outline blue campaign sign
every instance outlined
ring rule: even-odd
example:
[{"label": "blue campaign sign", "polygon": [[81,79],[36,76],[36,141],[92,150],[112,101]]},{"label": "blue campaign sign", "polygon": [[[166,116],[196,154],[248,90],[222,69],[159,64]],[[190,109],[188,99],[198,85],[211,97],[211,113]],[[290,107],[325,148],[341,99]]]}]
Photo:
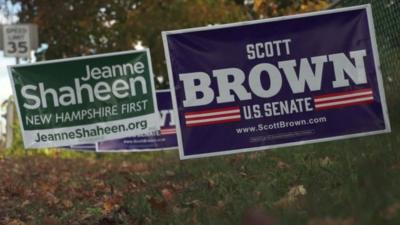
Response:
[{"label": "blue campaign sign", "polygon": [[136,151],[140,152],[147,151],[154,151],[176,149],[177,147],[176,129],[173,117],[173,111],[172,107],[171,94],[169,90],[162,90],[156,92],[158,107],[160,112],[161,124],[160,130],[156,131],[146,134],[133,137],[101,142],[98,143],[97,150],[99,152],[120,152],[127,151],[132,152]]},{"label": "blue campaign sign", "polygon": [[182,159],[228,154],[341,139],[390,132],[390,125],[388,117],[375,37],[370,4],[354,7],[255,21],[163,32],[163,38],[168,67],[177,126],[178,145]]},{"label": "blue campaign sign", "polygon": [[158,106],[160,113],[160,122],[161,126],[159,131],[155,131],[147,134],[131,137],[126,138],[107,141],[99,142],[97,143],[97,147],[95,144],[81,145],[70,147],[74,149],[85,150],[93,149],[99,152],[134,152],[155,151],[175,149],[177,148],[177,142],[175,125],[173,117],[173,112],[171,98],[171,94],[169,90],[156,90],[156,95]]}]

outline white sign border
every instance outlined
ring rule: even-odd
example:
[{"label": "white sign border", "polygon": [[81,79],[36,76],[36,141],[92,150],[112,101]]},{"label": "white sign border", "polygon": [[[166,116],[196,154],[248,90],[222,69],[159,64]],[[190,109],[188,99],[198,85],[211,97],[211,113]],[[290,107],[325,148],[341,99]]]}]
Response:
[{"label": "white sign border", "polygon": [[[34,63],[14,65],[7,66],[9,77],[12,87],[13,94],[16,102],[16,106],[18,113],[20,128],[22,133],[22,137],[25,149],[39,148],[52,147],[59,147],[60,145],[56,145],[32,147],[32,145],[27,145],[24,134],[25,132],[19,106],[19,100],[16,94],[15,83],[12,74],[12,68],[18,68],[31,66],[42,65],[64,62],[74,61],[78,61],[84,59],[102,58],[103,57],[116,56],[129,54],[145,52],[147,58],[149,69],[150,80],[151,84],[153,101],[154,113],[148,115],[148,116],[155,115],[159,115],[158,105],[155,92],[156,91],[155,84],[155,79],[153,71],[153,66],[152,64],[150,50],[147,48],[140,50],[131,50],[100,54],[83,56],[74,57],[63,59],[58,59],[38,62]],[[88,144],[93,143],[93,140],[89,140],[81,142],[74,144]],[[129,137],[129,135],[123,135],[117,138],[122,138]],[[92,123],[87,125],[92,125],[104,123],[104,122],[98,123]],[[117,137],[112,137],[110,139],[114,139]],[[157,126],[159,130],[159,123]],[[106,122],[112,122],[116,120],[111,121]],[[69,145],[74,145],[72,144],[66,144]],[[67,126],[63,128],[68,128]],[[104,140],[105,141],[109,139]]]},{"label": "white sign border", "polygon": [[[249,21],[212,26],[183,29],[171,31],[163,31],[162,36],[167,67],[173,104],[174,113],[177,133],[179,155],[181,160],[227,155],[241,153],[265,150],[277,148],[297,146],[301,145],[339,140],[354,138],[386,133],[390,133],[391,131],[385,93],[384,89],[379,57],[375,33],[371,4],[367,4],[357,6],[307,13],[259,20],[253,21]],[[175,87],[167,37],[172,34],[178,34],[209,30],[242,26],[279,21],[289,20],[306,17],[311,17],[315,16],[332,14],[351,11],[359,10],[362,9],[366,10],[368,20],[369,32],[370,34],[378,86],[385,126],[385,129],[376,131],[359,133],[325,138],[316,139],[305,141],[288,142],[283,144],[271,145],[256,147],[226,150],[219,152],[207,153],[191,155],[185,155],[183,147],[182,132],[180,128],[180,123],[177,104]]]}]

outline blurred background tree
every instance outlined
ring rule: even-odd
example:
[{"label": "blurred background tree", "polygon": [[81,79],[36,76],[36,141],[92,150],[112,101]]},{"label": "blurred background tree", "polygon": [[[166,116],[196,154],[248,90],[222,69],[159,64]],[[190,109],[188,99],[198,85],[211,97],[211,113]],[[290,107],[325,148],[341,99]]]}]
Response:
[{"label": "blurred background tree", "polygon": [[255,11],[259,18],[265,18],[279,16],[288,15],[298,13],[313,11],[317,11],[325,9],[329,6],[330,1],[320,0],[254,0],[253,9]]},{"label": "blurred background tree", "polygon": [[158,88],[168,88],[168,82],[161,36],[161,31],[241,21],[259,18],[263,18],[308,11],[319,10],[328,6],[328,0],[198,0],[185,1],[181,0],[117,0],[113,1],[105,0],[66,0],[62,1],[44,0],[12,0],[13,4],[18,4],[22,7],[18,14],[19,20],[23,23],[28,22],[37,24],[39,28],[40,41],[47,47],[36,53],[38,60],[53,59],[133,49],[143,46],[151,48],[154,71],[158,81]]}]

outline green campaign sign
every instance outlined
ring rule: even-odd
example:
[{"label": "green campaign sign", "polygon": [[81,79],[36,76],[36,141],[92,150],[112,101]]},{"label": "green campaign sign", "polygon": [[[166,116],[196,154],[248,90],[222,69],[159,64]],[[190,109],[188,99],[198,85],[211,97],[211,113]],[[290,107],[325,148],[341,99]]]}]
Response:
[{"label": "green campaign sign", "polygon": [[149,50],[131,51],[50,61],[26,65],[9,66],[9,72],[18,109],[25,148],[51,147],[89,143],[138,135],[159,129],[159,118]]}]

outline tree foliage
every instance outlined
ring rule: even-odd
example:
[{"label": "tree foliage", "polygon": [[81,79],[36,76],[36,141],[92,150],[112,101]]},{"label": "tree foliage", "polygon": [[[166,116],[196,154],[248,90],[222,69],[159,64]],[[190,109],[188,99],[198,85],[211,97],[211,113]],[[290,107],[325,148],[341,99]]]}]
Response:
[{"label": "tree foliage", "polygon": [[[76,0],[53,1],[49,0],[11,0],[21,5],[19,16],[21,22],[30,22],[38,24],[41,43],[49,44],[45,55],[45,59],[52,59],[132,49],[139,41],[151,49],[154,71],[157,76],[167,76],[161,35],[161,31],[233,22],[241,21],[250,19],[249,7],[243,4],[242,0],[193,0],[189,1],[177,0]],[[253,9],[256,14],[255,18],[261,18],[275,16],[302,11],[319,9],[326,6],[326,0],[254,0]],[[167,86],[167,81],[161,86]]]},{"label": "tree foliage", "polygon": [[19,15],[21,22],[32,22],[39,25],[40,41],[49,44],[45,55],[46,59],[51,59],[132,49],[140,40],[143,45],[150,48],[152,52],[154,70],[157,75],[166,75],[164,56],[160,31],[198,26],[216,23],[224,23],[246,19],[246,11],[241,7],[233,2],[223,1],[207,1],[197,0],[187,1],[165,0],[119,0],[114,1],[102,0],[81,1],[71,0],[59,1],[37,0],[14,0],[22,6]]},{"label": "tree foliage", "polygon": [[323,10],[329,6],[329,1],[323,0],[279,0],[281,1],[273,0],[254,0],[253,10],[257,13],[257,15],[261,18],[280,16],[304,12]]}]

